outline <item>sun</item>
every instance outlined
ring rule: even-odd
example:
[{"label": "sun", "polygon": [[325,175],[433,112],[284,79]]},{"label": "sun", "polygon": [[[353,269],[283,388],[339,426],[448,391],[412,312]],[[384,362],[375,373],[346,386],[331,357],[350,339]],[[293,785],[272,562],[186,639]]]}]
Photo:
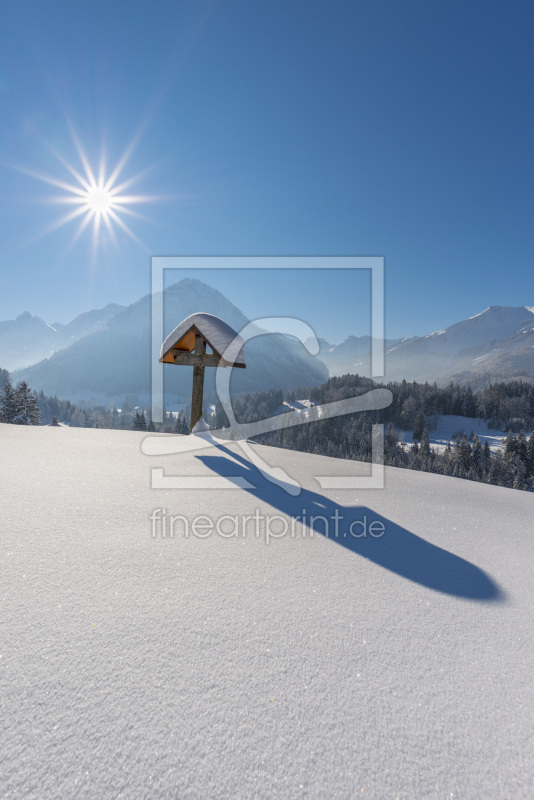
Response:
[{"label": "sun", "polygon": [[103,150],[100,154],[98,169],[92,167],[78,137],[70,125],[70,131],[82,168],[74,166],[47,142],[44,143],[60,163],[70,174],[71,178],[66,180],[18,166],[9,166],[61,190],[61,194],[49,198],[49,202],[70,205],[71,210],[48,226],[32,241],[38,239],[77,219],[78,225],[70,243],[73,244],[88,226],[92,227],[93,250],[96,254],[104,228],[117,248],[119,245],[116,234],[118,229],[148,253],[147,248],[122,217],[128,216],[146,220],[149,218],[133,210],[132,205],[143,204],[164,199],[158,196],[138,195],[124,192],[146,176],[150,169],[146,169],[129,178],[118,180],[135,148],[138,138],[137,134],[125,150],[114,169],[106,171],[106,155]]},{"label": "sun", "polygon": [[100,214],[106,214],[112,206],[113,202],[113,195],[102,186],[94,186],[86,193],[86,202],[90,211]]}]

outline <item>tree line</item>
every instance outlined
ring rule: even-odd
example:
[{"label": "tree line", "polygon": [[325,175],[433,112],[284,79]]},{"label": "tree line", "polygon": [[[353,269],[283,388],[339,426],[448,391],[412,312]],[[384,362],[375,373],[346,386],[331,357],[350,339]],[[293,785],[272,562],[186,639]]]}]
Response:
[{"label": "tree line", "polygon": [[[385,426],[384,458],[386,465],[426,471],[534,492],[534,432],[528,437],[524,431],[534,429],[534,385],[522,381],[500,382],[477,390],[451,383],[447,387],[403,381],[385,384],[394,397],[391,405],[385,409],[312,422],[262,435],[256,439],[265,444],[321,455],[370,462],[372,457],[372,424],[381,423]],[[6,370],[0,370],[0,421],[18,424],[56,424],[60,421],[72,426],[128,429],[188,434],[188,409],[174,416],[164,411],[164,422],[156,424],[151,419],[149,410],[132,405],[138,398],[126,399],[123,409],[98,407],[89,411],[42,393],[35,395],[24,381],[13,388]],[[233,399],[234,414],[240,423],[254,422],[284,411],[283,404],[306,398],[319,405],[360,395],[383,385],[355,374],[330,379],[319,387],[304,387],[285,393],[277,389],[240,395]],[[473,432],[458,431],[441,453],[430,446],[429,434],[442,414],[484,419],[490,428],[508,431],[504,447],[495,452]],[[229,424],[221,404],[217,399],[214,413],[205,407],[203,416],[212,428],[224,428]],[[400,440],[399,431],[410,431],[413,442],[410,446]]]},{"label": "tree line", "polygon": [[[393,401],[389,407],[380,411],[366,412],[312,422],[262,435],[256,440],[265,444],[321,455],[370,462],[372,458],[372,424],[382,423],[386,431],[384,438],[384,461],[386,465],[426,471],[534,492],[534,432],[528,438],[524,431],[534,428],[534,386],[525,382],[497,383],[476,391],[452,383],[447,387],[403,381],[384,385],[392,392]],[[357,396],[383,385],[359,376],[347,375],[332,378],[320,387],[302,388],[287,393],[284,398],[276,391],[242,395],[233,402],[234,412],[238,422],[252,422],[269,416],[279,410],[283,399],[290,403],[298,399],[308,398],[319,405]],[[508,431],[503,450],[492,452],[487,442],[473,432],[458,431],[441,453],[430,446],[429,433],[436,425],[439,416],[447,414],[484,419],[490,428]],[[229,425],[221,405],[216,403],[216,428]],[[400,441],[399,431],[410,431],[413,444],[407,445]]]},{"label": "tree line", "polygon": [[15,424],[36,425],[55,425],[63,424],[74,427],[127,429],[184,433],[189,433],[183,413],[177,420],[165,411],[165,423],[157,425],[151,422],[149,410],[132,405],[140,401],[133,395],[126,396],[122,410],[99,406],[87,409],[78,406],[66,400],[61,400],[55,396],[47,396],[41,391],[34,393],[24,380],[13,387],[9,374],[6,370],[0,369],[0,422]]},{"label": "tree line", "polygon": [[40,412],[35,395],[31,391],[28,385],[25,381],[21,382],[14,388],[8,379],[1,388],[0,395],[0,421],[13,424],[24,425],[40,425]]}]

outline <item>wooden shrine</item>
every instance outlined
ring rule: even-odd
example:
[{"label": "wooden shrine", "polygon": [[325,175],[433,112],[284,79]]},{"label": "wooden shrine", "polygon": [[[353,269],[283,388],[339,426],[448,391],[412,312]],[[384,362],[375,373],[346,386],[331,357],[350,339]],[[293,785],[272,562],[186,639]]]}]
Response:
[{"label": "wooden shrine", "polygon": [[160,362],[193,367],[193,379],[190,428],[191,432],[202,416],[204,373],[206,367],[232,367],[245,368],[244,343],[240,336],[226,323],[217,316],[206,313],[196,313],[183,320],[168,336],[161,347]]}]

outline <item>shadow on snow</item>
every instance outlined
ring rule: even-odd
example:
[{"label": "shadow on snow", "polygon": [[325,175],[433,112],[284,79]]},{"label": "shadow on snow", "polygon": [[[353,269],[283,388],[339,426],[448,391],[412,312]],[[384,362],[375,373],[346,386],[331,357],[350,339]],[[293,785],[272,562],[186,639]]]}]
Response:
[{"label": "shadow on snow", "polygon": [[[302,519],[303,509],[306,510],[307,524],[313,531],[325,536],[324,518],[332,519],[336,512],[342,517],[337,538],[332,535],[328,537],[334,542],[380,566],[409,580],[439,592],[465,599],[484,602],[505,602],[505,593],[489,575],[472,563],[427,541],[392,521],[363,506],[341,506],[323,495],[303,488],[298,496],[291,496],[285,490],[266,479],[263,474],[244,458],[221,444],[216,444],[217,449],[227,455],[207,455],[197,456],[209,469],[218,475],[228,477],[240,475],[256,488],[243,489],[289,517]],[[385,532],[381,538],[368,536],[358,538],[348,532],[351,523],[362,519],[366,515],[368,524],[377,520],[385,526]],[[358,532],[363,529],[355,527]],[[309,519],[316,516],[315,521]]]}]

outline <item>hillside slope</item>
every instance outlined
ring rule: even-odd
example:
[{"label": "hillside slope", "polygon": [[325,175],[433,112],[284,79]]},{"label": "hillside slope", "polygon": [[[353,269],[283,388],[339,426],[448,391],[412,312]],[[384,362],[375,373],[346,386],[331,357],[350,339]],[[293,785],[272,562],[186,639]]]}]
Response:
[{"label": "hillside slope", "polygon": [[[363,474],[369,465],[256,446],[255,452],[303,483],[298,498],[267,482],[234,444],[165,456],[144,456],[141,451],[144,434],[122,431],[0,425],[2,492],[2,635],[0,681],[2,712],[0,795],[9,796],[100,798],[353,798],[531,798],[534,784],[534,753],[529,712],[534,702],[531,670],[534,593],[531,571],[533,540],[528,526],[534,507],[531,494],[388,467],[385,490],[319,490],[315,475]],[[213,533],[186,537],[179,526],[175,538],[153,537],[150,517],[157,508],[188,521],[203,514],[215,525],[222,515],[237,515],[239,527],[257,513],[264,522],[233,539]],[[313,537],[306,528],[266,542],[266,526],[277,532],[305,509],[306,516],[342,514],[341,532],[352,521],[381,521],[386,531],[381,538],[325,538],[319,519]],[[150,489],[151,468],[163,468],[166,476],[242,476],[254,489]],[[220,521],[222,534],[233,530],[233,521]]]}]

